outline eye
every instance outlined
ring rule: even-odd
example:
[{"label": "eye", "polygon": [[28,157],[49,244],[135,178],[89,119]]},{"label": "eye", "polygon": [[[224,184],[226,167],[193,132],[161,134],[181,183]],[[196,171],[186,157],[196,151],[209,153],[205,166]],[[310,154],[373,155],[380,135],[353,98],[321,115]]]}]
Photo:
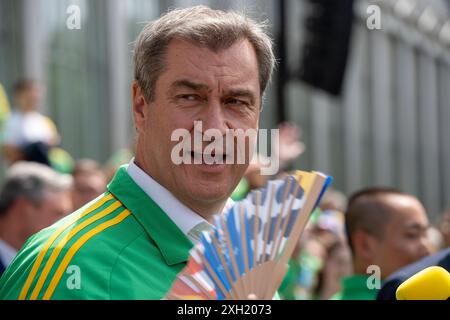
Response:
[{"label": "eye", "polygon": [[408,231],[406,234],[406,236],[407,238],[412,240],[417,239],[421,237],[421,233],[417,231]]},{"label": "eye", "polygon": [[418,236],[414,233],[408,232],[407,234],[406,232],[406,237],[410,239],[413,239],[417,237]]},{"label": "eye", "polygon": [[195,94],[180,94],[182,95],[178,95],[177,98],[182,100],[185,101],[191,102],[193,101],[197,101],[201,99],[200,96],[199,96]]},{"label": "eye", "polygon": [[227,99],[226,102],[227,105],[240,106],[246,106],[249,104],[245,101],[233,98],[229,98],[231,99]]}]

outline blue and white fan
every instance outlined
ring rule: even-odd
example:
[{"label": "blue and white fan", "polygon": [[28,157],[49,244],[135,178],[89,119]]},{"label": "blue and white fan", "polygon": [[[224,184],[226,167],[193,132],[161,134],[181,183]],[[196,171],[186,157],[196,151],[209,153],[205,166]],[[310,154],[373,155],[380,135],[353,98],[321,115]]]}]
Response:
[{"label": "blue and white fan", "polygon": [[295,175],[288,176],[283,180],[271,180],[265,188],[251,192],[246,198],[234,204],[228,212],[215,218],[215,230],[203,233],[199,244],[192,249],[187,266],[178,276],[166,297],[168,299],[228,299],[239,300],[251,298],[262,299],[272,299],[286,273],[288,261],[311,214],[332,179],[320,173],[297,171]]}]

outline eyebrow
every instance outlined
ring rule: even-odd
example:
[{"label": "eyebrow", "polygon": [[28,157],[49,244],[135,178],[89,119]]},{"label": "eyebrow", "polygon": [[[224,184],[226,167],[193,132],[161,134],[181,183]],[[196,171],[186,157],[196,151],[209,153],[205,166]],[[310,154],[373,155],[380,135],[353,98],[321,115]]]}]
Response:
[{"label": "eyebrow", "polygon": [[410,223],[405,226],[405,229],[407,229],[411,230],[412,229],[421,231],[419,230],[425,230],[429,228],[429,225],[424,225],[417,223]]},{"label": "eyebrow", "polygon": [[254,105],[256,98],[255,100],[255,95],[250,90],[244,89],[232,89],[228,91],[226,91],[226,95],[236,97],[245,97],[250,99],[252,105],[253,103]]},{"label": "eyebrow", "polygon": [[183,79],[181,80],[177,80],[170,85],[170,88],[173,90],[182,87],[184,87],[195,90],[209,89],[208,85],[200,83],[196,83],[189,80]]},{"label": "eyebrow", "polygon": [[[210,89],[208,85],[200,83],[193,82],[189,80],[185,79],[180,79],[182,80],[177,80],[173,82],[170,86],[171,92],[176,89],[179,88],[188,88],[197,91],[204,90],[208,90]],[[254,104],[256,100],[255,96],[251,90],[245,89],[232,89],[225,91],[225,96],[242,97],[250,98],[251,104]]]}]

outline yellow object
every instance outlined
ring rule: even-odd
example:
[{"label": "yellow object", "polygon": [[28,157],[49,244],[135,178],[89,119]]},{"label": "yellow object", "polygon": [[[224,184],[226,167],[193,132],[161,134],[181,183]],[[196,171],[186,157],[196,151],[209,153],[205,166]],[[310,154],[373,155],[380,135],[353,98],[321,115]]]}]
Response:
[{"label": "yellow object", "polygon": [[310,190],[315,178],[316,178],[317,174],[316,172],[309,172],[297,170],[295,173],[295,176],[297,180],[305,191],[305,192],[309,192],[309,190]]},{"label": "yellow object", "polygon": [[10,113],[10,105],[5,91],[3,87],[0,83],[0,127],[1,135],[4,128],[4,123],[5,125],[6,120]]},{"label": "yellow object", "polygon": [[396,296],[397,300],[447,300],[450,296],[450,275],[443,267],[433,266],[419,272],[401,284],[396,291]]},{"label": "yellow object", "polygon": [[10,107],[8,99],[5,91],[2,85],[0,83],[0,119],[4,119],[5,117],[9,115],[10,111]]}]

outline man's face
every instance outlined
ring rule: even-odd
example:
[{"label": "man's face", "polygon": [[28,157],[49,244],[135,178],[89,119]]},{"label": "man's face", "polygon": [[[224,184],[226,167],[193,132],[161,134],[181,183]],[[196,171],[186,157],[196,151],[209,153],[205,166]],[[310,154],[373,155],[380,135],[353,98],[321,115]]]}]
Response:
[{"label": "man's face", "polygon": [[430,253],[430,248],[427,235],[428,221],[425,210],[419,201],[412,197],[396,195],[390,195],[387,200],[393,207],[395,212],[385,228],[383,238],[377,245],[374,264],[380,266],[383,279],[399,269],[424,257]]},{"label": "man's face", "polygon": [[28,221],[28,237],[37,232],[49,226],[69,213],[72,209],[72,204],[69,192],[65,191],[49,191],[45,192],[44,197],[39,205],[29,204],[26,217]]},{"label": "man's face", "polygon": [[[165,59],[165,69],[156,82],[154,100],[142,107],[142,112],[136,111],[137,99],[136,86],[134,92],[134,117],[139,133],[136,158],[142,168],[183,202],[194,210],[207,206],[212,203],[223,202],[231,193],[245,172],[248,164],[175,164],[171,159],[172,150],[180,141],[171,141],[171,136],[175,129],[185,129],[190,132],[193,142],[194,132],[194,121],[201,121],[203,132],[212,128],[220,130],[221,135],[225,135],[227,129],[257,129],[261,100],[257,59],[253,46],[246,40],[239,41],[227,49],[216,52],[204,47],[199,47],[189,42],[175,39],[169,44]],[[211,142],[203,142],[202,151]]]}]

